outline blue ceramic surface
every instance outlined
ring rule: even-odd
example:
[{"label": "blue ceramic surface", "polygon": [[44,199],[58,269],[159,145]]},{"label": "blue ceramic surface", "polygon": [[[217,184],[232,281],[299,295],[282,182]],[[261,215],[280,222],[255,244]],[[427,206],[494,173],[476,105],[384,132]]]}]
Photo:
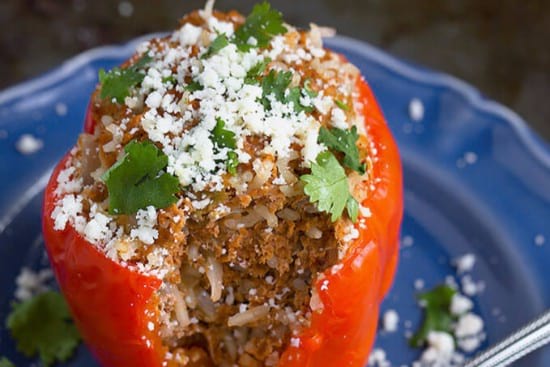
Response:
[{"label": "blue ceramic surface", "polygon": [[[404,334],[419,325],[421,314],[415,303],[414,280],[421,279],[428,288],[443,282],[446,276],[455,274],[450,259],[468,252],[476,254],[478,260],[471,277],[485,282],[485,291],[475,298],[475,310],[485,318],[488,344],[494,342],[550,306],[550,150],[513,112],[480,96],[474,89],[451,77],[407,64],[363,43],[342,37],[327,40],[328,46],[343,53],[360,68],[375,92],[399,145],[404,164],[406,211],[402,231],[401,261],[395,283],[382,309],[396,309],[402,320],[397,333],[380,333],[377,345],[384,348],[394,366],[410,364],[420,353],[407,347]],[[96,83],[98,68],[111,68],[131,55],[137,40],[124,46],[101,48],[84,53],[44,76],[0,93],[0,322],[0,354],[8,357],[19,366],[34,365],[16,352],[13,343],[3,325],[14,290],[14,280],[23,265],[39,269],[47,265],[42,246],[40,215],[42,192],[52,167],[72,145],[81,129],[88,98]],[[23,155],[14,148],[17,140],[23,133],[30,133],[46,142],[42,150],[32,155]],[[547,348],[520,362],[517,366],[550,367],[550,349]],[[407,109],[412,98],[419,98],[425,106],[425,115],[421,122],[412,122]],[[65,366],[97,366],[84,347],[80,347],[76,357]]]}]

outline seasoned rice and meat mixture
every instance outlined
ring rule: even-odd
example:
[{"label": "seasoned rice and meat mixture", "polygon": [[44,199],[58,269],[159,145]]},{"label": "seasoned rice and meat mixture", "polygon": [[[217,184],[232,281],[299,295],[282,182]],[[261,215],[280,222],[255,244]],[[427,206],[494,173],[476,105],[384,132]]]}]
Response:
[{"label": "seasoned rice and meat mixture", "polygon": [[164,350],[164,366],[277,366],[286,348],[299,346],[301,333],[312,325],[312,316],[326,307],[317,290],[329,286],[324,274],[336,274],[371,214],[371,208],[361,205],[376,191],[379,180],[372,169],[378,160],[378,148],[371,138],[364,113],[366,106],[360,85],[364,85],[358,69],[340,55],[324,48],[322,38],[331,31],[311,24],[310,30],[298,30],[283,22],[280,14],[265,3],[257,5],[249,16],[213,11],[210,2],[205,9],[186,15],[174,33],[142,43],[134,54],[123,66],[99,73],[100,82],[91,99],[85,130],[56,177],[55,201],[51,216],[56,232],[70,227],[112,261],[130,270],[161,281],[148,311],[153,321],[147,323],[149,331],[160,337]]}]

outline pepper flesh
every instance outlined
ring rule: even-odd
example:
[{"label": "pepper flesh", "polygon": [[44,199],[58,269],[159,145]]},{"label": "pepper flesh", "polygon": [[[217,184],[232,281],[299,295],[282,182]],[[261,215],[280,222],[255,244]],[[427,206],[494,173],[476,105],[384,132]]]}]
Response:
[{"label": "pepper flesh", "polygon": [[[311,325],[298,336],[299,343],[293,343],[282,354],[279,367],[363,367],[373,344],[376,330],[380,303],[392,283],[397,263],[398,251],[398,236],[403,210],[402,175],[398,150],[371,90],[363,79],[359,78],[357,82],[368,134],[377,152],[372,168],[373,178],[377,180],[375,188],[361,204],[370,209],[372,216],[364,218],[366,226],[356,226],[359,236],[351,245],[335,272],[328,268],[314,286],[322,303],[322,309],[312,313]],[[104,367],[130,366],[161,367],[166,350],[156,332],[158,328],[155,307],[158,301],[155,294],[162,282],[155,278],[139,274],[110,260],[68,225],[64,231],[54,231],[54,221],[51,216],[56,200],[57,176],[66,163],[67,156],[56,168],[46,189],[43,222],[45,242],[55,274],[85,341]],[[89,109],[85,121],[85,132],[92,133],[95,125]]]},{"label": "pepper flesh", "polygon": [[57,177],[66,164],[68,157],[67,155],[55,169],[45,191],[43,214],[43,231],[46,247],[53,270],[79,330],[89,348],[103,366],[161,366],[165,353],[165,349],[158,335],[156,321],[156,301],[155,291],[162,285],[159,279],[141,274],[122,266],[108,258],[91,243],[85,239],[69,223],[63,231],[54,230],[55,221],[51,216],[57,200],[55,190],[58,184]]},{"label": "pepper flesh", "polygon": [[398,257],[398,237],[403,211],[403,197],[401,165],[397,148],[372,92],[364,80],[360,79],[357,83],[363,105],[363,113],[368,134],[377,152],[377,159],[373,160],[373,176],[377,181],[375,189],[361,204],[370,210],[373,215],[365,219],[365,227],[355,225],[360,235],[352,244],[337,270],[327,269],[316,283],[315,287],[323,306],[321,311],[312,313],[311,325],[298,336],[299,342],[288,348],[282,357],[278,367],[364,367],[374,341],[379,313],[379,304],[392,284]]}]

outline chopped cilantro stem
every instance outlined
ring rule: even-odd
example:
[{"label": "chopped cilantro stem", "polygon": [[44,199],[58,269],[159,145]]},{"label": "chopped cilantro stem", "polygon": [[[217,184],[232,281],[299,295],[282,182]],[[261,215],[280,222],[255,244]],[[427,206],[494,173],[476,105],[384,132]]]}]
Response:
[{"label": "chopped cilantro stem", "polygon": [[345,111],[349,111],[350,109],[350,107],[348,105],[343,102],[339,100],[334,100],[335,104],[341,109]]}]

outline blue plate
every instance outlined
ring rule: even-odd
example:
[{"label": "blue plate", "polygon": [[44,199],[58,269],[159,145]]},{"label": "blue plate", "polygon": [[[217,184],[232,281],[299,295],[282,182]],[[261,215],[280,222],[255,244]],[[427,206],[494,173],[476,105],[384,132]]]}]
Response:
[{"label": "blue plate", "polygon": [[[475,298],[476,310],[486,321],[487,342],[492,343],[550,306],[550,151],[516,114],[495,103],[484,99],[476,90],[453,78],[402,62],[366,44],[339,36],[327,41],[328,46],[344,54],[361,69],[374,90],[400,147],[404,165],[406,211],[402,231],[401,261],[395,284],[382,309],[396,309],[402,321],[398,333],[380,333],[377,344],[385,349],[393,365],[410,364],[420,353],[407,347],[404,335],[419,324],[421,315],[415,301],[414,280],[421,279],[428,288],[443,282],[446,276],[454,273],[450,259],[468,252],[476,254],[478,261],[471,276],[484,282],[486,290]],[[14,290],[14,280],[22,266],[45,267],[40,226],[40,215],[42,191],[52,167],[73,144],[80,130],[89,96],[95,86],[98,68],[112,68],[129,57],[140,39],[123,46],[99,48],[80,55],[45,76],[10,89],[0,94],[0,244],[0,321],[5,319]],[[22,155],[15,148],[16,141],[23,133],[30,133],[44,141],[44,148],[32,155]],[[33,364],[18,354],[6,330],[0,329],[0,355],[6,355],[20,367]],[[535,367],[550,367],[550,350],[546,349],[530,356],[517,365]],[[426,108],[421,122],[412,122],[408,110],[411,98],[418,98]],[[98,366],[83,346],[67,366]]]}]

